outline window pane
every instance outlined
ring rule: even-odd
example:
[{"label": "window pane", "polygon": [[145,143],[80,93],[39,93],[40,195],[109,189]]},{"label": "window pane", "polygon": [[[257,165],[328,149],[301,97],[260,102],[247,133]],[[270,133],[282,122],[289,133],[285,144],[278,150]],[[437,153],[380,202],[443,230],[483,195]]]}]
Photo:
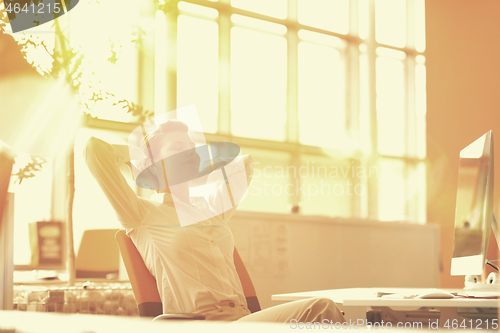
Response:
[{"label": "window pane", "polygon": [[402,61],[383,57],[377,57],[376,64],[377,122],[378,142],[378,151],[382,154],[398,156],[404,156],[406,152],[406,147],[405,132],[407,120],[405,106],[405,82],[404,65]]},{"label": "window pane", "polygon": [[258,13],[283,19],[287,17],[287,0],[231,0],[231,5],[238,8]]},{"label": "window pane", "polygon": [[408,219],[405,213],[406,202],[405,183],[405,165],[404,161],[392,159],[382,159],[378,165],[379,176],[378,189],[378,216],[380,220],[387,221],[391,221],[396,220],[400,221]]},{"label": "window pane", "polygon": [[378,187],[379,201],[378,205],[379,209],[379,219],[384,220],[402,220],[420,223],[425,223],[426,219],[426,166],[424,162],[413,165],[405,164],[404,161],[384,159],[379,162],[379,180]]},{"label": "window pane", "polygon": [[298,107],[299,127],[299,141],[304,144],[330,148],[344,148],[348,141],[346,130],[345,99],[345,68],[339,51],[330,47],[304,42],[299,42],[299,69],[298,73],[299,83]]},{"label": "window pane", "polygon": [[[137,51],[135,41],[139,30],[135,23],[139,21],[139,7],[131,0],[126,1],[110,0],[102,2],[79,2],[78,9],[71,12],[71,37],[70,41],[72,47],[81,52],[84,56],[79,67],[82,73],[80,80],[81,86],[79,91],[81,100],[89,106],[91,115],[103,119],[110,119],[120,121],[132,121],[132,115],[122,108],[124,104],[112,105],[121,100],[126,100],[137,103],[137,77],[138,67]],[[105,100],[92,101],[97,95],[101,95]],[[91,16],[93,24],[88,24]],[[114,94],[114,97],[107,94]]]},{"label": "window pane", "polygon": [[426,46],[425,35],[425,0],[414,0],[415,12],[415,47],[417,51],[421,52],[425,51]]},{"label": "window pane", "polygon": [[375,0],[375,30],[377,42],[403,48],[406,44],[406,0]]},{"label": "window pane", "polygon": [[178,2],[178,7],[181,13],[191,13],[195,15],[196,16],[200,16],[208,18],[213,18],[211,19],[218,17],[218,11],[215,9],[186,2],[182,1]]},{"label": "window pane", "polygon": [[416,165],[412,165],[408,166],[409,174],[407,179],[408,193],[408,220],[413,222],[424,223],[426,222],[426,163],[419,163]]},{"label": "window pane", "polygon": [[149,82],[154,85],[153,95],[154,105],[154,110],[159,110],[155,114],[162,113],[161,110],[167,111],[167,97],[165,92],[168,91],[167,84],[167,59],[169,43],[167,38],[167,19],[164,12],[158,10],[155,12],[154,29],[154,43],[150,46],[153,50],[154,54],[150,59],[145,59],[141,62],[153,61],[153,70],[154,82]]},{"label": "window pane", "polygon": [[326,30],[346,34],[349,32],[349,0],[298,0],[298,15],[299,23]]},{"label": "window pane", "polygon": [[423,64],[417,64],[415,71],[415,83],[416,89],[415,93],[416,107],[416,117],[417,149],[417,158],[426,158],[426,66]]},{"label": "window pane", "polygon": [[[352,206],[353,196],[356,195],[353,180],[353,169],[348,160],[336,160],[324,157],[309,155],[305,155],[301,157],[301,166],[296,172],[296,177],[300,177],[301,183],[297,190],[300,195],[300,200],[302,204],[300,212],[307,215],[320,215],[340,217],[348,217],[352,216]],[[362,189],[359,186],[356,190],[361,193]]]},{"label": "window pane", "polygon": [[369,5],[368,0],[358,0],[358,23],[359,37],[363,39],[367,38],[369,33]]},{"label": "window pane", "polygon": [[[50,158],[46,157],[47,162],[41,166],[41,171],[35,171],[33,178],[23,179],[20,185],[16,175],[10,178],[9,191],[14,193],[14,265],[29,265],[31,262],[31,255],[29,237],[29,223],[40,221],[49,221],[51,217],[52,193],[52,162]],[[27,155],[19,152],[11,173],[15,174],[30,162],[31,158]]]},{"label": "window pane", "polygon": [[286,56],[287,48],[286,38],[236,27],[231,29],[231,74],[230,78],[231,84],[231,131],[233,135],[247,137],[280,141],[285,141],[286,107],[287,72],[287,60]]},{"label": "window pane", "polygon": [[290,163],[290,154],[281,152],[242,148],[242,154],[249,154],[253,157],[254,163],[254,172],[252,180],[249,187],[247,197],[238,205],[238,210],[255,211],[277,213],[286,213],[290,212],[292,199],[295,189],[295,181],[293,178],[293,172],[290,173],[291,177],[287,172],[287,167]]},{"label": "window pane", "polygon": [[369,77],[369,63],[368,56],[366,52],[366,44],[361,45],[365,47],[360,47],[361,51],[359,61],[359,79],[360,87],[359,85],[360,99],[360,117],[359,121],[360,131],[360,148],[363,153],[370,154],[374,148],[372,145],[371,134],[370,100]]},{"label": "window pane", "polygon": [[356,167],[355,172],[354,184],[355,193],[357,202],[356,202],[358,210],[354,210],[360,218],[369,218],[369,192],[368,190],[372,184],[378,181],[379,174],[377,165],[370,165],[368,158],[363,158]]},{"label": "window pane", "polygon": [[217,129],[218,103],[218,27],[216,23],[209,21],[182,15],[178,17],[177,70],[177,106],[180,107],[188,105],[195,104],[198,112],[203,130],[209,133],[215,133]]}]

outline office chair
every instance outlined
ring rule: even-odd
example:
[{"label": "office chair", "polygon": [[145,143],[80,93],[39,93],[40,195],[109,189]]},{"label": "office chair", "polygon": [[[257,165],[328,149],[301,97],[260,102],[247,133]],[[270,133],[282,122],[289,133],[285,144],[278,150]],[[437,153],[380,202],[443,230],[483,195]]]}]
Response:
[{"label": "office chair", "polygon": [[[203,315],[191,313],[169,314],[163,314],[161,299],[157,287],[155,278],[146,267],[142,258],[131,239],[127,236],[125,230],[119,230],[115,236],[117,242],[127,271],[138,307],[139,316],[144,317],[156,317],[152,320],[163,319],[177,319],[202,320],[207,318]],[[241,282],[249,310],[253,313],[261,310],[252,281],[235,247],[234,254],[234,260],[236,269]]]},{"label": "office chair", "polygon": [[120,255],[118,247],[111,246],[109,245],[112,241],[116,233],[120,229],[90,229],[84,231],[76,258],[75,262],[76,278],[110,278],[118,275],[120,260]]}]

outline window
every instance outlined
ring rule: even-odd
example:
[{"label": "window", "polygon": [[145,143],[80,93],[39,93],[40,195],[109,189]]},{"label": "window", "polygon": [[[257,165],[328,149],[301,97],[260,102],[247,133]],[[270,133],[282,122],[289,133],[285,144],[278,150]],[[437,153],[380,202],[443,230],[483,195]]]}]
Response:
[{"label": "window", "polygon": [[[424,0],[275,0],[271,1],[243,0],[176,0],[167,2],[142,1],[140,6],[118,6],[124,11],[114,18],[96,19],[92,27],[96,39],[89,39],[85,13],[105,13],[104,5],[86,1],[80,4],[81,14],[71,15],[70,44],[85,55],[82,67],[88,73],[81,76],[83,98],[91,102],[95,92],[108,92],[115,95],[90,105],[91,114],[99,118],[125,122],[138,120],[113,103],[126,99],[158,114],[191,104],[196,105],[208,141],[234,141],[257,162],[252,187],[239,209],[279,213],[299,212],[306,215],[321,215],[407,221],[425,223],[426,217],[425,76],[425,35]],[[126,132],[128,127],[97,119],[92,126]]]},{"label": "window", "polygon": [[177,87],[176,95],[170,94],[169,109],[195,103],[209,140],[226,140],[238,143],[244,153],[251,153],[257,163],[252,188],[239,209],[286,213],[298,209],[303,214],[374,218],[382,220],[401,220],[424,223],[426,219],[425,116],[425,61],[424,0],[313,0],[288,0],[260,1],[236,0],[180,0],[168,13],[155,16],[159,22],[169,22],[170,32],[164,45],[177,45],[177,54],[166,58],[166,68],[177,68],[175,75],[166,75],[166,86]]},{"label": "window", "polygon": [[[121,101],[126,100],[158,114],[195,103],[208,141],[234,141],[257,162],[252,187],[239,209],[279,213],[298,211],[302,214],[368,218],[384,220],[401,220],[424,223],[426,219],[425,115],[426,111],[425,19],[424,0],[229,0],[141,1],[140,6],[118,4],[118,0],[105,2],[81,1],[78,10],[66,18],[59,18],[61,30],[73,49],[83,55],[80,62],[81,74],[77,79],[81,100],[87,103],[90,114],[95,117],[90,126],[127,133],[127,122],[137,121]],[[109,17],[110,7],[117,15]],[[92,24],[87,21],[91,12]]]},{"label": "window", "polygon": [[[79,233],[89,227],[117,227],[114,214],[92,182],[80,154],[82,145],[89,135],[104,135],[108,140],[123,141],[137,117],[122,106],[134,104],[157,114],[191,104],[197,107],[207,140],[235,142],[255,159],[255,175],[246,199],[239,205],[242,210],[282,213],[299,212],[306,215],[321,215],[409,221],[422,223],[426,222],[426,77],[424,0],[204,0],[144,1],[123,6],[123,1],[110,0],[104,2],[80,1],[77,9],[69,16],[62,16],[55,27],[47,25],[14,36],[19,43],[28,40],[26,57],[42,73],[48,73],[52,65],[51,51],[57,48],[57,29],[78,55],[70,63],[79,69],[74,84],[80,85],[79,96],[93,119],[86,124],[93,130],[77,132],[75,169],[78,188],[75,199],[75,241],[79,241]],[[45,200],[53,195],[58,198],[51,173],[54,163],[50,160],[41,173],[16,188],[16,204],[32,200],[29,195]],[[28,243],[26,223],[51,218],[50,209],[61,212],[61,203],[51,206],[47,203],[26,213],[16,212],[16,218],[25,222],[16,223],[16,264],[28,264],[30,253],[17,251]],[[94,212],[85,209],[84,193],[95,193]],[[146,191],[138,190],[139,195],[150,196]],[[158,4],[165,6],[165,11],[158,10]],[[112,133],[99,132],[94,128],[100,128]]]},{"label": "window", "polygon": [[126,101],[130,103],[138,103],[140,93],[137,83],[141,80],[138,76],[139,56],[137,49],[140,44],[139,40],[143,31],[139,17],[140,7],[133,1],[124,1],[111,0],[107,1],[80,1],[77,9],[71,12],[71,17],[67,20],[61,20],[61,32],[77,55],[73,58],[71,65],[76,67],[75,83],[79,85],[78,92],[84,111],[95,117],[123,122],[128,122],[136,120],[131,112],[127,113],[126,103],[121,101]]}]

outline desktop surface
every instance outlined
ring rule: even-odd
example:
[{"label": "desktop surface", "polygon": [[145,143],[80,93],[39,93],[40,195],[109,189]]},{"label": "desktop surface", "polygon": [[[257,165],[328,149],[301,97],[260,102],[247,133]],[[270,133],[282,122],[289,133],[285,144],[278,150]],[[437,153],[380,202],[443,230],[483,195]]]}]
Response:
[{"label": "desktop surface", "polygon": [[151,322],[151,318],[146,318],[100,315],[76,314],[62,314],[39,312],[0,311],[0,332],[47,333],[78,333],[85,332],[102,333],[117,332],[126,333],[131,332],[135,333],[140,332],[154,333],[177,332],[216,332],[220,333],[249,332],[290,332],[290,325],[273,323],[233,322],[199,321],[187,321],[167,320]]},{"label": "desktop surface", "polygon": [[[275,295],[271,299],[278,301],[293,301],[308,298],[318,297],[332,299],[343,313],[346,321],[361,321],[368,320],[369,313],[379,313],[379,320],[401,323],[418,321],[427,322],[435,321],[439,323],[439,327],[446,327],[446,325],[455,321],[461,323],[465,320],[478,320],[486,329],[494,321],[498,325],[498,298],[464,298],[442,299],[419,299],[414,296],[434,291],[455,292],[461,295],[468,293],[472,296],[472,292],[461,289],[393,288],[349,288],[345,289],[323,290]],[[393,293],[401,297],[380,297],[380,293]],[[491,291],[488,296],[492,296]]]},{"label": "desktop surface", "polygon": [[[348,288],[342,289],[323,290],[273,295],[272,299],[278,301],[292,301],[315,297],[320,297],[332,299],[336,303],[345,306],[376,306],[399,307],[412,307],[416,308],[425,307],[489,307],[493,308],[498,307],[499,300],[496,298],[482,298],[489,297],[500,296],[500,293],[468,291],[461,289],[407,288]],[[434,299],[423,299],[417,298],[418,295],[428,293],[434,291],[441,291],[463,295],[476,296],[472,298]],[[381,293],[387,293],[387,296],[376,296]],[[401,295],[407,298],[401,298],[397,295]]]}]

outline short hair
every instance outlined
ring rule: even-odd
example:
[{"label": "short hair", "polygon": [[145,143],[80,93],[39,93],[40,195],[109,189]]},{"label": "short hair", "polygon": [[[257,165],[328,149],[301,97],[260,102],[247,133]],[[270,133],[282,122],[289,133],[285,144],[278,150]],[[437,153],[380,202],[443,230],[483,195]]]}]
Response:
[{"label": "short hair", "polygon": [[146,135],[141,145],[141,149],[146,156],[150,156],[148,149],[148,145],[150,146],[162,138],[166,134],[175,131],[179,131],[187,133],[188,131],[188,126],[183,122],[179,120],[169,120],[165,122],[158,125],[151,131]]}]

